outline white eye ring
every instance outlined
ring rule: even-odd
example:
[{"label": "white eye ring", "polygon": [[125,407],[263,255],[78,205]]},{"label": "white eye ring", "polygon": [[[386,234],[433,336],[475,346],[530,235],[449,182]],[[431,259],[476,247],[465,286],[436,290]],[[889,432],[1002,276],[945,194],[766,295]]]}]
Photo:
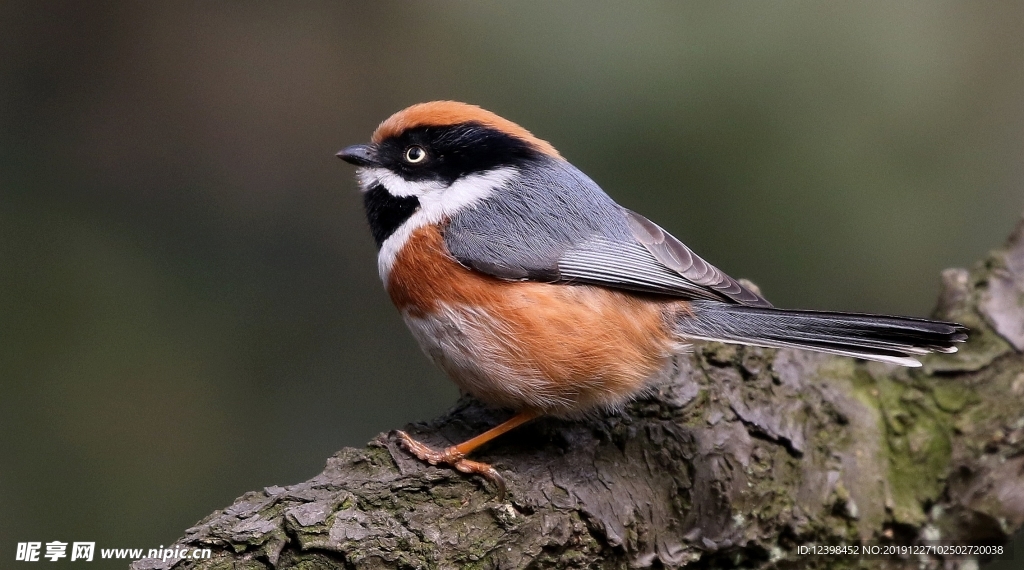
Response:
[{"label": "white eye ring", "polygon": [[412,164],[420,163],[426,159],[427,154],[423,148],[419,146],[414,145],[407,148],[404,156],[406,161]]}]

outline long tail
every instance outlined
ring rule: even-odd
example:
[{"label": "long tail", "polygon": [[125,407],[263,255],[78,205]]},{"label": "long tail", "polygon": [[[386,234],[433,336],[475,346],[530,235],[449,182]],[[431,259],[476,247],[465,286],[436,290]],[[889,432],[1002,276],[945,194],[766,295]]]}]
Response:
[{"label": "long tail", "polygon": [[933,352],[952,353],[957,351],[955,344],[966,341],[968,329],[955,323],[914,318],[864,314],[761,308],[711,301],[691,301],[692,315],[681,316],[676,323],[676,330],[680,335],[690,338],[775,348],[796,348],[893,363],[905,366],[921,366],[914,356]]}]

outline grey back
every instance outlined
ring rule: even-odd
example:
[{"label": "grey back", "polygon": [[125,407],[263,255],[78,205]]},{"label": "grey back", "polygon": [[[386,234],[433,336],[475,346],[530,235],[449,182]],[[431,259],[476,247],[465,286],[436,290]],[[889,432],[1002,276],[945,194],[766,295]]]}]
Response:
[{"label": "grey back", "polygon": [[679,241],[645,218],[621,207],[587,176],[564,160],[544,158],[483,200],[453,216],[445,231],[445,243],[450,253],[467,267],[504,279],[578,283],[587,283],[690,299],[710,299],[759,306],[771,306],[768,302],[696,255]]}]

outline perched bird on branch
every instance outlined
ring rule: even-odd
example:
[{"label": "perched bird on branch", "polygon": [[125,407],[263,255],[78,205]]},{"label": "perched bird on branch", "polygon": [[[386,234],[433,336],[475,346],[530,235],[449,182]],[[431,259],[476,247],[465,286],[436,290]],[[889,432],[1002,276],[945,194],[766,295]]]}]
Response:
[{"label": "perched bird on branch", "polygon": [[465,458],[475,448],[539,415],[576,416],[599,408],[615,408],[641,391],[693,338],[773,348],[796,348],[918,367],[916,356],[934,352],[952,353],[967,337],[967,328],[954,323],[894,316],[776,309],[764,297],[714,267],[652,221],[617,204],[593,181],[567,161],[552,146],[520,126],[476,106],[447,100],[413,105],[391,116],[372,134],[371,143],[346,147],[337,156],[356,166],[371,232],[379,248],[378,267],[387,291],[425,353],[466,392],[491,405],[517,410],[517,416],[474,438],[439,452],[399,431],[402,445],[424,462],[449,464],[461,471],[486,476],[504,493],[504,481],[492,466]]}]

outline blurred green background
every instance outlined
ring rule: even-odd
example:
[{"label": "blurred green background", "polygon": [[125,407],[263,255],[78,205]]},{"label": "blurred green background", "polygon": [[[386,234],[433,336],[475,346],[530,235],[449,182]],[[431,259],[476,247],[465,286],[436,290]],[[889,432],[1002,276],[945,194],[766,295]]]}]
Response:
[{"label": "blurred green background", "polygon": [[338,449],[445,410],[458,394],[420,353],[381,288],[351,168],[333,157],[338,148],[366,140],[377,123],[409,103],[444,98],[474,102],[518,122],[551,142],[623,204],[652,217],[726,272],[754,280],[777,306],[927,315],[934,303],[941,268],[970,265],[1005,238],[1024,206],[1024,10],[1019,2],[702,3],[239,3],[33,2],[0,2],[0,553],[0,566],[9,567],[16,541],[96,541],[99,547],[155,547],[170,543],[194,522],[248,490],[306,480]]}]

